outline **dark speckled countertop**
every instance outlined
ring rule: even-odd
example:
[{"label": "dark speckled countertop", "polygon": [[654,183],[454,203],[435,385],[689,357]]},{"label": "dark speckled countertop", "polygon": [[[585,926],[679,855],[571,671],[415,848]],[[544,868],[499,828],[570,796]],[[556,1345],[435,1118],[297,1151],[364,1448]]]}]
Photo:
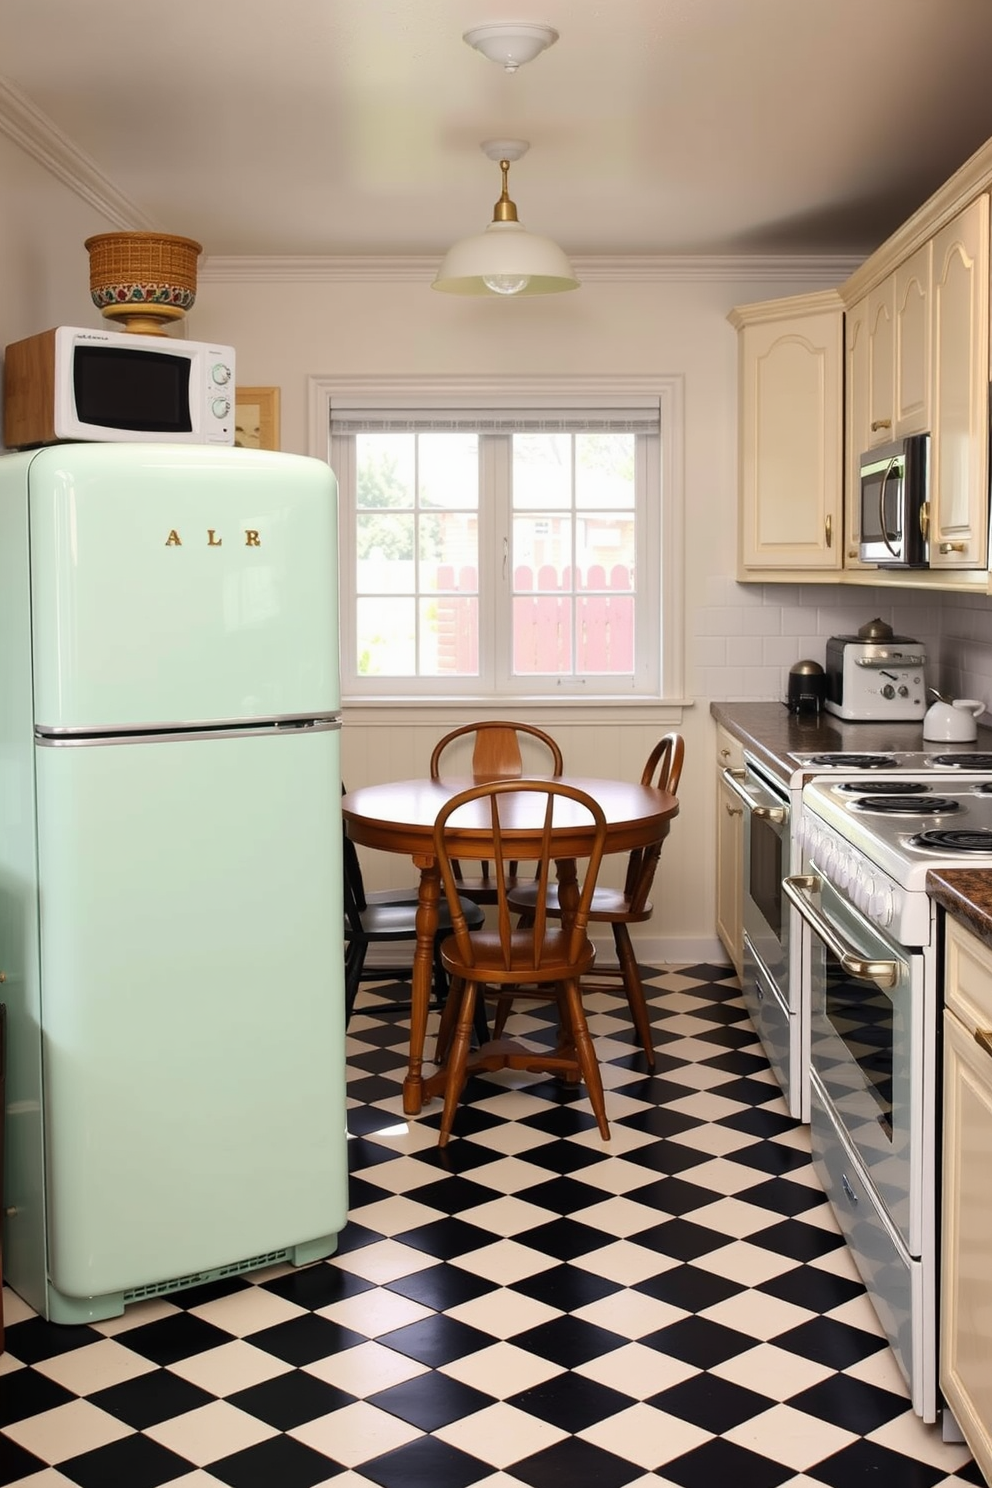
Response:
[{"label": "dark speckled countertop", "polygon": [[929,872],[927,876],[927,889],[935,902],[959,921],[992,949],[992,871],[964,868]]},{"label": "dark speckled countertop", "polygon": [[960,745],[925,743],[922,736],[922,723],[849,723],[826,713],[810,716],[791,714],[784,704],[773,702],[712,702],[709,709],[714,719],[742,741],[746,749],[769,768],[777,778],[787,782],[797,766],[786,757],[794,753],[818,753],[844,751],[867,752],[945,751],[951,749],[966,751],[978,750],[992,752],[992,728],[980,727],[976,743]]},{"label": "dark speckled countertop", "polygon": [[[747,750],[784,783],[794,772],[796,763],[787,757],[792,754],[841,751],[892,752],[956,749],[992,752],[992,729],[980,726],[976,743],[969,745],[939,745],[922,739],[922,724],[847,723],[826,713],[813,717],[791,714],[783,704],[772,702],[710,703],[711,716],[742,742]],[[992,871],[963,868],[929,872],[926,886],[937,904],[953,915],[992,949]]]}]

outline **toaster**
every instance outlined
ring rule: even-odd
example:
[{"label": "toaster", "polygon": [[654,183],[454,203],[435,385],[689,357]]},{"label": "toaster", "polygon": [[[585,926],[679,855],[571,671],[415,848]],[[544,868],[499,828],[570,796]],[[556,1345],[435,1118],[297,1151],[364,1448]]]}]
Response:
[{"label": "toaster", "polygon": [[855,635],[831,637],[827,642],[825,664],[826,684],[825,711],[847,721],[874,721],[891,722],[922,721],[926,707],[925,648],[912,638],[893,634],[890,627],[875,622]]}]

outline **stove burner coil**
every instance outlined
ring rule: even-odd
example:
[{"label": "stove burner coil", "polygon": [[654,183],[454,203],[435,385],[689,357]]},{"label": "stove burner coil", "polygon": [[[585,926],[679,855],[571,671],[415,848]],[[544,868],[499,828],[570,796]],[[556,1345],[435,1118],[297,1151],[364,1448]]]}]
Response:
[{"label": "stove burner coil", "polygon": [[992,830],[974,829],[932,829],[915,835],[909,839],[909,846],[928,850],[961,853],[992,854]]},{"label": "stove burner coil", "polygon": [[934,755],[931,763],[942,768],[962,769],[976,771],[992,771],[992,754],[986,753],[970,753],[957,752]]},{"label": "stove burner coil", "polygon": [[862,797],[851,804],[851,809],[858,812],[884,814],[933,815],[944,815],[958,812],[962,807],[956,799],[936,796],[929,796],[922,798],[899,795],[878,795],[870,794]]},{"label": "stove burner coil", "polygon": [[857,769],[896,768],[896,760],[890,755],[879,754],[836,752],[813,756],[807,763],[818,766]]},{"label": "stove burner coil", "polygon": [[[929,792],[932,788],[928,783],[920,781],[898,780],[889,780],[881,781],[873,779],[870,783],[855,780],[840,782],[835,789],[841,793],[862,795],[866,793],[892,795],[916,796]],[[987,788],[992,791],[992,782],[989,782]]]}]

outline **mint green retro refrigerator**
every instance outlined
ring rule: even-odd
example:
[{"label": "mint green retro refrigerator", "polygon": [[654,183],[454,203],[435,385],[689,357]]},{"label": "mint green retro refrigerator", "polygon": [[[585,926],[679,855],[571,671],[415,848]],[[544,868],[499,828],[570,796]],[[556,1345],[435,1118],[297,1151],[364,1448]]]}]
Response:
[{"label": "mint green retro refrigerator", "polygon": [[301,1263],[331,1254],[346,1217],[346,1188],[336,521],[336,485],[329,467],[314,459],[260,451],[171,445],[65,444],[0,457],[0,994],[8,1010],[4,1279],[44,1316],[63,1324],[114,1315],[131,1301],[281,1261]]}]

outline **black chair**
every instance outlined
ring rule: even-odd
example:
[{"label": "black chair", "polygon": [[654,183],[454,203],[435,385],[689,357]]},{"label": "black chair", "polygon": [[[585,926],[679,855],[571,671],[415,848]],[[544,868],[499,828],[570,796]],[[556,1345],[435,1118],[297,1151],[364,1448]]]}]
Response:
[{"label": "black chair", "polygon": [[[366,970],[366,959],[369,945],[415,941],[418,898],[416,890],[388,890],[366,893],[357,849],[345,832],[343,836],[343,868],[345,959],[345,1004],[346,1024],[350,1020],[360,984],[363,980],[410,979],[413,959],[400,966],[381,966],[377,964]],[[448,978],[440,959],[439,946],[442,938],[451,933],[452,925],[447,905],[441,902],[434,949],[433,1006],[443,1009],[448,993]],[[473,930],[481,929],[485,919],[484,911],[466,898],[463,908],[467,922]],[[376,1004],[375,1013],[409,1010],[409,1001]],[[476,1031],[481,1043],[489,1036],[484,1011],[476,1021]]]}]

